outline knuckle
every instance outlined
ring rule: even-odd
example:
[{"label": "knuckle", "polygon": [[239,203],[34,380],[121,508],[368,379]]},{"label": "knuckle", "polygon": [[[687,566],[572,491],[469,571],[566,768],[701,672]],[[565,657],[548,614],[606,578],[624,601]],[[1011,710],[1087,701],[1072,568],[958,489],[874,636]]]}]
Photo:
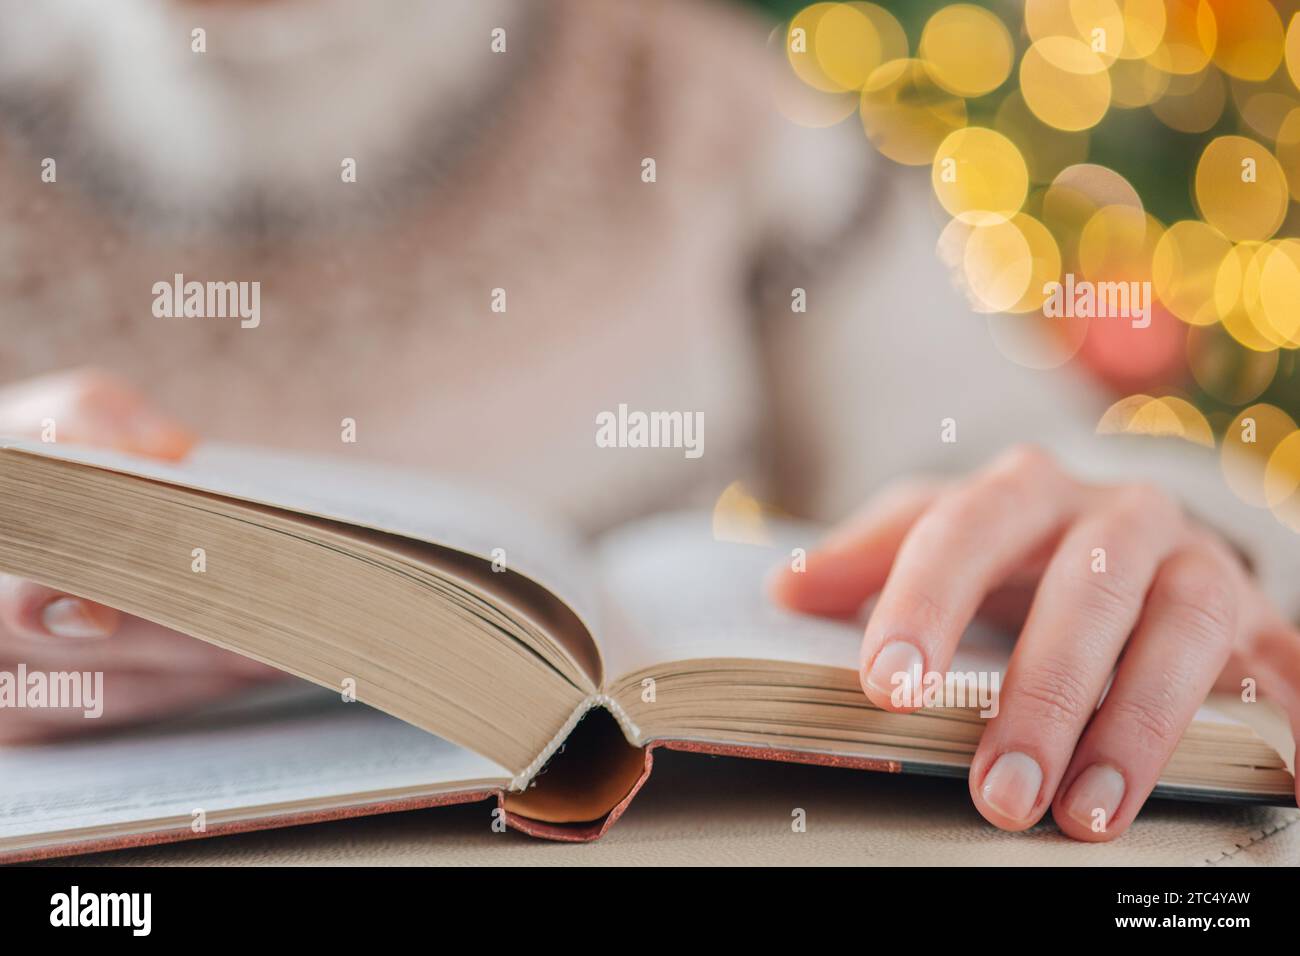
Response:
[{"label": "knuckle", "polygon": [[890,595],[889,611],[891,619],[908,628],[914,629],[921,633],[943,633],[951,622],[952,612],[942,601],[925,591],[915,588],[908,588],[900,592]]},{"label": "knuckle", "polygon": [[1134,521],[1144,526],[1152,522],[1176,523],[1182,520],[1182,509],[1177,500],[1158,485],[1148,482],[1135,482],[1120,486],[1116,491],[1112,511],[1118,520]]},{"label": "knuckle", "polygon": [[1050,486],[1060,473],[1052,458],[1037,446],[1025,444],[1014,446],[969,480],[941,490],[926,517],[937,527],[928,529],[929,533],[943,534],[942,527],[949,528],[948,533],[998,522],[1008,517],[1023,505],[1025,497]]},{"label": "knuckle", "polygon": [[1124,618],[1135,618],[1140,607],[1143,595],[1141,586],[1134,580],[1133,576],[1120,569],[1113,569],[1104,574],[1088,574],[1079,593],[1079,612],[1082,618],[1117,623]]},{"label": "knuckle", "polygon": [[1176,710],[1175,703],[1166,693],[1132,695],[1113,701],[1114,719],[1132,732],[1139,743],[1149,748],[1164,749],[1168,743],[1178,740],[1180,728],[1175,716]]},{"label": "knuckle", "polygon": [[1053,457],[1040,447],[1032,443],[1018,443],[1005,450],[994,461],[990,470],[994,472],[1005,472],[1019,475],[1044,476],[1056,473],[1057,467]]},{"label": "knuckle", "polygon": [[984,489],[973,484],[967,483],[941,493],[935,504],[918,523],[919,529],[927,535],[941,534],[955,527],[966,527],[988,511],[989,505]]},{"label": "knuckle", "polygon": [[1187,637],[1226,647],[1230,645],[1235,634],[1237,615],[1237,600],[1231,577],[1217,559],[1207,554],[1185,552],[1169,560],[1159,573],[1152,594],[1178,622],[1180,629]]},{"label": "knuckle", "polygon": [[1086,686],[1060,662],[1045,662],[1019,677],[1012,694],[1014,706],[1020,718],[1034,725],[1047,725],[1057,729],[1073,731],[1083,720],[1091,707],[1091,696]]}]

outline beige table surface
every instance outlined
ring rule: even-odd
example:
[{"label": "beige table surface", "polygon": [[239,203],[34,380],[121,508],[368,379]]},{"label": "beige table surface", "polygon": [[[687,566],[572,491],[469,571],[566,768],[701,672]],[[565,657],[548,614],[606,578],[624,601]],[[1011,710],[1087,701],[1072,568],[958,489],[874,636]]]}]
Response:
[{"label": "beige table surface", "polygon": [[[1300,864],[1300,809],[1217,806],[1159,801],[1149,804],[1127,835],[1111,845],[1081,845],[1064,838],[1050,822],[1023,834],[1004,834],[985,824],[971,806],[964,781],[891,776],[830,768],[785,765],[660,751],[651,780],[607,836],[593,845],[563,845],[534,840],[514,832],[493,833],[488,802],[79,857],[76,862],[110,865],[636,865],[679,864],[774,865],[796,864],[953,865],[1114,864],[1244,866]],[[793,809],[806,810],[807,832],[792,832]]]}]

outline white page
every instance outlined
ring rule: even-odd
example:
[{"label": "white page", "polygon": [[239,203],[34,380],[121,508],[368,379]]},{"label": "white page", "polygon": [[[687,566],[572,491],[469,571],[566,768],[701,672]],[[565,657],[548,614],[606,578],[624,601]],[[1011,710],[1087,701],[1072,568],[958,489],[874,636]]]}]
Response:
[{"label": "white page", "polygon": [[[619,610],[618,630],[602,638],[607,674],[614,679],[654,665],[696,659],[756,659],[857,670],[859,649],[869,605],[858,622],[835,621],[791,613],[775,606],[766,593],[766,581],[773,568],[790,560],[793,547],[812,548],[826,530],[814,525],[783,521],[770,522],[764,527],[771,544],[745,544],[714,540],[711,515],[706,512],[683,512],[657,516],[622,527],[601,539],[597,553],[607,600]],[[1005,675],[1015,638],[977,620],[965,633],[949,670],[961,672],[980,671]],[[1222,709],[1219,698],[1213,697],[1195,713],[1196,722],[1242,724],[1238,714]],[[1281,737],[1276,749],[1289,761],[1294,748]]]},{"label": "white page", "polygon": [[280,453],[266,449],[215,443],[200,445],[181,463],[171,464],[88,447],[0,438],[0,448],[11,448],[264,505],[338,521],[446,547],[492,561],[494,549],[504,549],[506,567],[536,581],[571,608],[591,631],[597,624],[598,603],[591,569],[575,537],[514,505],[420,473],[342,458]]},{"label": "white page", "polygon": [[[670,661],[710,658],[743,658],[856,669],[864,622],[833,621],[795,614],[776,607],[766,594],[765,582],[772,569],[790,560],[793,547],[812,548],[825,531],[815,526],[790,522],[772,522],[766,527],[771,545],[744,544],[714,540],[710,513],[686,512],[655,517],[621,528],[601,540],[597,551],[603,586],[622,621],[601,639],[607,674],[614,678]],[[952,670],[1003,671],[1010,652],[1011,639],[977,623],[965,637]]]},{"label": "white page", "polygon": [[151,725],[103,736],[35,746],[0,747],[0,842],[34,834],[173,818],[189,819],[198,807],[210,814],[250,807],[323,800],[347,803],[347,797],[393,789],[454,790],[461,781],[509,781],[510,773],[492,761],[360,704],[342,702],[339,695],[296,682],[268,695],[252,695],[170,724]]}]

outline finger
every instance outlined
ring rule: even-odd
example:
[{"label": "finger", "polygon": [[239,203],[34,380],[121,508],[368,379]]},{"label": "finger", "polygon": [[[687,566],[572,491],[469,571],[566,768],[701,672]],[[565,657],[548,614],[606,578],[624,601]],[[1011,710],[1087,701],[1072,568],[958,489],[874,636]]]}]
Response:
[{"label": "finger", "polygon": [[[0,745],[28,744],[111,729],[179,714],[257,685],[258,679],[224,673],[211,674],[199,673],[176,674],[145,671],[108,671],[97,688],[91,688],[79,707],[63,708],[36,708],[6,711],[0,719]],[[100,716],[87,716],[88,711],[93,714],[97,709]]]},{"label": "finger", "polygon": [[1077,839],[1097,842],[1114,839],[1125,831],[1153,789],[1158,778],[1230,654],[1236,631],[1239,599],[1230,566],[1207,549],[1188,549],[1179,552],[1161,567],[1140,624],[1116,674],[1114,683],[1079,744],[1053,806],[1053,815],[1063,832]]},{"label": "finger", "polygon": [[82,642],[111,636],[119,625],[120,614],[114,609],[31,582],[8,575],[0,575],[0,642],[10,638],[28,642]]},{"label": "finger", "polygon": [[179,424],[156,411],[141,393],[112,376],[94,369],[80,369],[36,378],[0,390],[0,434],[28,437],[46,434],[52,426],[54,441],[88,445],[167,460],[176,460],[185,456],[194,444],[194,436]]},{"label": "finger", "polygon": [[805,569],[796,572],[789,564],[779,567],[769,580],[769,591],[774,601],[786,608],[804,613],[840,617],[854,614],[884,583],[898,547],[907,531],[938,494],[938,485],[930,483],[916,483],[887,490],[874,498],[855,516],[836,529],[807,556]]},{"label": "finger", "polygon": [[1033,825],[1046,810],[1086,724],[1093,715],[1120,654],[1139,619],[1146,595],[1161,565],[1186,534],[1180,510],[1169,498],[1145,485],[1118,490],[1106,506],[1089,511],[1066,532],[1043,575],[1008,668],[999,697],[997,714],[990,720],[973,760],[969,777],[973,800],[983,816],[1000,828],[1017,831]]},{"label": "finger", "polygon": [[1049,537],[1055,535],[1082,503],[1082,491],[1042,453],[1033,449],[1018,449],[1006,455],[968,483],[940,497],[907,532],[867,626],[861,650],[861,682],[870,701],[885,709],[905,712],[916,708],[892,703],[891,695],[917,685],[926,671],[946,671],[957,644],[986,596]]},{"label": "finger", "polygon": [[[1236,695],[1242,694],[1246,677],[1254,682],[1258,700],[1271,702],[1286,714],[1298,749],[1294,751],[1292,768],[1300,769],[1300,631],[1271,612],[1243,626],[1247,635],[1244,640],[1239,637],[1238,648],[1215,688]],[[1267,598],[1252,584],[1245,609],[1264,606]],[[1300,773],[1296,773],[1296,797],[1300,803]]]}]

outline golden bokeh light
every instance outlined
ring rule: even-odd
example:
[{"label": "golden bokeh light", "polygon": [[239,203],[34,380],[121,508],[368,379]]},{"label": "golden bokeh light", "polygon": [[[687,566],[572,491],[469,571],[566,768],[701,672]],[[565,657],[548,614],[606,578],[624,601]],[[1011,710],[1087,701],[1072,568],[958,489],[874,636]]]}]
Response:
[{"label": "golden bokeh light", "polygon": [[[1036,218],[1024,213],[1018,213],[1009,220],[986,219],[981,224],[953,218],[942,232],[936,246],[937,257],[949,268],[958,287],[963,290],[973,311],[990,314],[1001,313],[1016,315],[1040,310],[1047,295],[1046,284],[1059,280],[1061,272],[1060,253],[1050,232]],[[1012,297],[1019,288],[1021,297],[1013,301]],[[995,228],[980,230],[980,224]],[[972,239],[978,232],[979,240],[972,244]]]},{"label": "golden bokeh light", "polygon": [[1287,71],[1295,87],[1300,88],[1300,14],[1293,14],[1286,34],[1284,50],[1284,57]]},{"label": "golden bokeh light", "polygon": [[1274,351],[1278,345],[1262,331],[1256,319],[1260,305],[1260,271],[1257,260],[1265,245],[1258,242],[1243,242],[1235,245],[1224,258],[1216,277],[1213,306],[1225,330],[1239,343],[1249,349],[1262,352]]},{"label": "golden bokeh light", "polygon": [[1121,399],[1110,406],[1100,419],[1095,429],[1098,434],[1132,434],[1156,437],[1176,437],[1211,449],[1215,445],[1212,427],[1203,414],[1187,400],[1177,396],[1156,397],[1139,393]]},{"label": "golden bokeh light", "polygon": [[1011,36],[1003,22],[989,10],[969,4],[958,4],[942,7],[927,21],[920,38],[918,56],[928,69],[936,83],[950,92],[965,97],[979,97],[1002,85],[1010,74],[1014,61],[1014,48]]},{"label": "golden bokeh light", "polygon": [[809,5],[793,17],[786,28],[785,52],[791,67],[797,77],[812,88],[825,93],[842,93],[848,91],[844,86],[835,82],[827,76],[816,54],[816,40],[818,28],[822,17],[836,10],[841,5],[831,2],[820,2]]},{"label": "golden bokeh light", "polygon": [[1126,205],[1109,205],[1097,210],[1088,220],[1080,234],[1078,249],[1078,264],[1085,278],[1096,281],[1150,281],[1153,252],[1164,233],[1163,225],[1147,213]]},{"label": "golden bokeh light", "polygon": [[852,2],[848,5],[867,18],[873,24],[877,41],[880,47],[882,64],[894,60],[907,58],[909,54],[908,39],[902,26],[892,13],[875,3],[869,2]]},{"label": "golden bokeh light", "polygon": [[1231,242],[1211,226],[1199,220],[1182,220],[1171,225],[1158,240],[1152,255],[1152,281],[1157,296],[1169,311],[1183,321],[1193,325],[1203,325],[1218,322],[1218,314],[1206,305],[1212,303],[1220,266],[1232,248]]},{"label": "golden bokeh light", "polygon": [[963,269],[968,290],[973,299],[977,312],[1007,312],[1026,297],[1034,271],[1033,250],[1026,236],[1012,219],[998,221],[987,221],[975,224],[966,241],[963,257]]},{"label": "golden bokeh light", "polygon": [[812,89],[829,94],[858,93],[876,68],[884,63],[907,56],[907,39],[902,27],[894,16],[874,3],[862,2],[847,3],[817,2],[806,7],[793,17],[784,30],[784,52],[795,76]]},{"label": "golden bokeh light", "polygon": [[1115,402],[1104,412],[1095,429],[1097,434],[1121,434],[1127,432],[1129,425],[1139,410],[1154,400],[1153,396],[1142,393],[1127,396]]},{"label": "golden bokeh light", "polygon": [[1197,165],[1194,183],[1195,197],[1202,217],[1232,241],[1265,240],[1275,233],[1285,217],[1289,196],[1286,178],[1279,161],[1262,145],[1243,136],[1218,136],[1205,149]]},{"label": "golden bokeh light", "polygon": [[1270,404],[1260,403],[1246,408],[1239,413],[1225,431],[1220,456],[1221,470],[1230,489],[1244,502],[1255,507],[1267,507],[1269,503],[1266,487],[1266,475],[1269,461],[1274,451],[1285,438],[1296,430],[1295,422],[1285,412]]},{"label": "golden bokeh light", "polygon": [[1176,396],[1153,397],[1140,394],[1130,396],[1115,403],[1103,415],[1096,428],[1097,434],[1134,434],[1155,437],[1171,437],[1183,439],[1212,449],[1215,444],[1212,429],[1204,415],[1186,400]]},{"label": "golden bokeh light", "polygon": [[872,71],[883,63],[883,51],[880,37],[872,20],[849,4],[841,3],[824,12],[817,24],[812,52],[824,76],[843,91],[858,91],[864,86]]},{"label": "golden bokeh light", "polygon": [[1253,322],[1262,335],[1279,347],[1292,349],[1300,347],[1300,242],[1292,237],[1267,243],[1251,264],[1258,270],[1258,308],[1250,313]]},{"label": "golden bokeh light", "polygon": [[1006,310],[1010,313],[1019,314],[1040,310],[1048,295],[1047,289],[1048,283],[1058,281],[1062,273],[1060,249],[1050,231],[1037,219],[1025,213],[1019,213],[1012,218],[1012,224],[1022,233],[1030,252],[1030,277],[1024,294],[1018,302]]},{"label": "golden bokeh light", "polygon": [[[773,83],[772,100],[783,115],[804,126],[833,126],[857,108],[865,134],[880,154],[902,165],[930,165],[933,211],[945,221],[936,251],[1001,355],[1022,367],[1047,370],[1071,361],[1123,395],[1098,422],[1099,432],[1176,437],[1210,448],[1221,435],[1220,467],[1234,493],[1300,532],[1300,432],[1288,414],[1297,400],[1293,380],[1300,366],[1300,0],[1025,0],[1021,3],[945,2],[906,15],[911,39],[895,16],[875,2],[813,2],[771,36],[787,84]],[[1046,300],[1081,281],[1094,286],[1149,282],[1150,322],[1141,324],[1057,313]],[[758,505],[737,485],[719,501],[740,517],[736,540],[746,539]],[[1195,212],[1167,227],[1146,209],[1145,195],[1154,209],[1177,210],[1190,198]]]},{"label": "golden bokeh light", "polygon": [[1292,200],[1300,201],[1300,107],[1290,111],[1278,130],[1275,147],[1276,155],[1286,177]]},{"label": "golden bokeh light", "polygon": [[712,534],[715,541],[745,544],[770,545],[772,540],[765,516],[765,509],[761,502],[750,493],[739,480],[726,487],[716,500],[712,515]]},{"label": "golden bokeh light", "polygon": [[[768,83],[771,102],[776,111],[795,124],[810,128],[821,128],[833,126],[845,120],[857,110],[859,95],[851,92],[831,93],[821,91],[807,84],[791,70],[780,57],[771,57],[768,62]],[[778,26],[769,36],[768,48],[779,53],[785,46],[787,30]]]},{"label": "golden bokeh light", "polygon": [[1126,206],[1142,212],[1142,203],[1135,190],[1122,176],[1110,169],[1096,164],[1083,163],[1068,167],[1059,173],[1044,193],[1041,202],[1041,218],[1058,243],[1066,271],[1076,271],[1078,266],[1078,248],[1083,229],[1099,209],[1109,206]]},{"label": "golden bokeh light", "polygon": [[1159,66],[1174,74],[1192,74],[1202,71],[1210,61],[1217,43],[1217,27],[1214,13],[1207,0],[1165,0],[1166,22],[1164,35],[1160,48],[1162,52]]},{"label": "golden bokeh light", "polygon": [[1024,17],[1026,31],[1033,42],[1054,38],[1068,38],[1082,42],[1108,66],[1118,58],[1126,45],[1126,20],[1116,0],[1026,0]]},{"label": "golden bokeh light", "polygon": [[1111,81],[1105,62],[1081,40],[1062,36],[1048,36],[1033,43],[1022,58],[1019,77],[1023,96],[1031,111],[1046,124],[1061,130],[1074,131],[1088,129],[1099,123],[1111,104]]},{"label": "golden bokeh light", "polygon": [[965,101],[938,86],[920,61],[913,59],[900,59],[884,64],[872,73],[863,90],[860,106],[861,119],[868,138],[883,155],[897,162],[908,165],[923,165],[931,162],[939,145],[952,132],[966,125],[967,117]]},{"label": "golden bokeh light", "polygon": [[1125,59],[1140,59],[1153,56],[1160,47],[1165,34],[1167,17],[1164,0],[1122,0],[1121,7],[1124,24],[1124,43],[1119,56]]},{"label": "golden bokeh light", "polygon": [[935,194],[943,207],[953,217],[974,223],[1009,218],[1021,209],[1028,191],[1028,174],[1026,164],[1015,144],[1000,132],[982,127],[967,127],[953,131],[936,150],[931,178]]},{"label": "golden bokeh light", "polygon": [[1267,505],[1281,522],[1293,531],[1300,532],[1300,431],[1294,431],[1278,443],[1271,454],[1265,467],[1264,495]]},{"label": "golden bokeh light", "polygon": [[1209,0],[1216,24],[1216,42],[1213,53],[1213,62],[1228,75],[1255,82],[1262,82],[1271,76],[1283,60],[1284,48],[1284,27],[1276,9],[1268,0]]}]

